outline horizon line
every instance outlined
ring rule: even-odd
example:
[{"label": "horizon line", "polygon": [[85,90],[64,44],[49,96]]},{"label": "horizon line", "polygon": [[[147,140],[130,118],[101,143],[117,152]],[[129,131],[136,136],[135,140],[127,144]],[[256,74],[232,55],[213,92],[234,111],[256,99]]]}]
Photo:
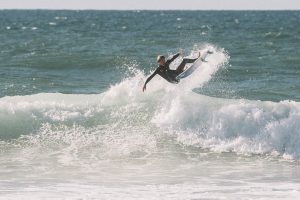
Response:
[{"label": "horizon line", "polygon": [[0,8],[0,11],[8,10],[36,10],[55,11],[300,11],[300,9],[258,9],[260,8],[256,9],[91,9],[84,8],[84,9],[64,8]]}]

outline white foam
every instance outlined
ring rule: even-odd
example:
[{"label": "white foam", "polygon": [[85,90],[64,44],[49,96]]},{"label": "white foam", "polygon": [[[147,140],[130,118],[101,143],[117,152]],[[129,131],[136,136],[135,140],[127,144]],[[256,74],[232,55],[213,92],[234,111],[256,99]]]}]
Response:
[{"label": "white foam", "polygon": [[242,100],[235,100],[217,99],[194,94],[190,94],[190,97],[178,97],[165,105],[154,117],[152,122],[163,128],[167,128],[169,133],[177,135],[178,141],[184,144],[206,148],[219,152],[233,152],[245,154],[260,154],[281,155],[286,158],[292,158],[296,159],[300,158],[300,124],[296,122],[300,121],[300,102],[285,101],[277,103],[273,102],[266,102]]}]

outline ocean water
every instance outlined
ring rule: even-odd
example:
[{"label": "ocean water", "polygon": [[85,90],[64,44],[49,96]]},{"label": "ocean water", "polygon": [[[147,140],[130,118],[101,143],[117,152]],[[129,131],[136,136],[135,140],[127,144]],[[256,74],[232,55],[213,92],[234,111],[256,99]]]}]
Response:
[{"label": "ocean water", "polygon": [[[0,199],[197,199],[300,199],[300,35],[300,11],[294,11],[60,11],[30,10],[26,11],[1,10],[0,18]],[[147,85],[147,89],[143,94],[141,85],[156,67],[155,57],[160,53],[169,56],[176,53],[181,47],[187,57],[195,57],[198,51],[210,50],[214,52],[201,67],[191,76],[174,85],[157,76]],[[173,69],[180,62],[180,58],[171,65]]]}]

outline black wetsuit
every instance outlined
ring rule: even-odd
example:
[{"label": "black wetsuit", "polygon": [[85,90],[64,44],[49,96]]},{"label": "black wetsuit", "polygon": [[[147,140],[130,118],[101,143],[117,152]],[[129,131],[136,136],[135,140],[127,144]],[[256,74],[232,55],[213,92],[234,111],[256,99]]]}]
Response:
[{"label": "black wetsuit", "polygon": [[176,78],[179,74],[183,72],[183,69],[186,63],[191,63],[198,59],[183,59],[183,60],[176,70],[171,70],[169,67],[169,65],[181,54],[177,53],[172,58],[167,60],[164,66],[160,65],[146,81],[145,84],[146,84],[157,74],[164,78],[166,80],[171,83],[178,83],[179,81],[180,80]]}]

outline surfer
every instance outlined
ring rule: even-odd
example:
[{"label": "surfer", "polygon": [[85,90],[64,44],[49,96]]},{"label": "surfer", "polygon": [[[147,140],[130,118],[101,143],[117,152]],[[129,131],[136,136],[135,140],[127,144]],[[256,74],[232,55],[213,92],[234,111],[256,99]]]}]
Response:
[{"label": "surfer", "polygon": [[178,83],[179,81],[180,80],[176,78],[178,75],[184,71],[184,68],[187,63],[192,63],[196,61],[200,56],[200,51],[198,58],[192,59],[184,58],[177,68],[176,70],[171,70],[169,67],[169,66],[180,54],[182,57],[183,52],[181,50],[180,52],[172,56],[170,59],[166,60],[164,55],[158,55],[157,58],[157,62],[159,66],[157,68],[147,79],[143,87],[143,93],[146,89],[146,86],[149,81],[157,74],[159,75],[166,80],[171,83]]}]

